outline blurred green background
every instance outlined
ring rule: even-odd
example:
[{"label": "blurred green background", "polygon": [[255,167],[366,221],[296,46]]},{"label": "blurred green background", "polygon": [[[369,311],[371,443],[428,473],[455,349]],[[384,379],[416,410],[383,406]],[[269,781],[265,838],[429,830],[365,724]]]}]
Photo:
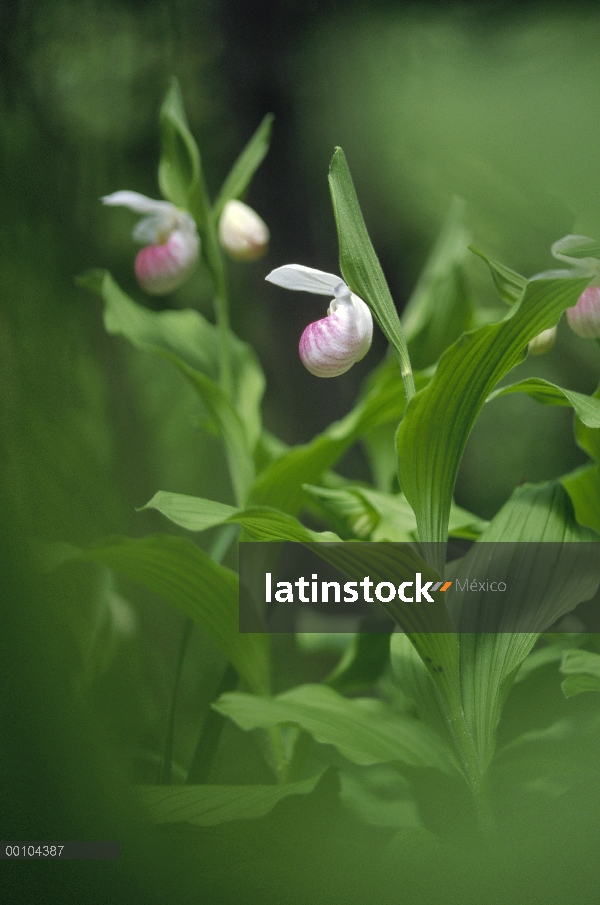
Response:
[{"label": "blurred green background", "polygon": [[[65,572],[42,584],[26,585],[19,550],[34,540],[84,545],[113,532],[139,536],[165,527],[156,514],[135,512],[159,489],[231,500],[219,442],[206,431],[195,398],[176,372],[104,334],[99,301],[74,285],[74,276],[92,266],[106,267],[135,299],[143,299],[133,276],[132,216],[101,208],[99,197],[125,187],[157,198],[158,110],[171,73],[181,81],[190,125],[200,146],[209,187],[214,196],[231,164],[266,112],[276,114],[272,147],[247,198],[269,225],[273,237],[268,257],[253,265],[231,265],[233,328],[255,346],[268,378],[265,425],[288,443],[304,442],[350,408],[363,379],[386,351],[379,335],[368,357],[340,379],[321,382],[304,371],[296,353],[304,325],[322,315],[321,300],[286,296],[263,282],[268,270],[291,261],[337,272],[337,246],[326,176],[333,147],[341,144],[347,155],[367,223],[400,311],[407,301],[453,195],[464,197],[473,244],[527,276],[552,266],[550,244],[569,231],[600,238],[600,117],[600,16],[592,5],[462,4],[257,2],[182,0],[173,3],[96,0],[5,1],[0,8],[1,211],[0,232],[0,422],[6,539],[6,666],[29,663],[28,679],[7,699],[7,719],[13,720],[24,699],[36,714],[40,682],[51,686],[42,728],[33,717],[14,734],[14,771],[28,770],[50,814],[67,761],[81,777],[81,797],[103,788],[97,775],[152,777],[155,766],[138,753],[160,751],[182,621],[160,603],[132,588],[116,591],[104,572]],[[537,407],[530,399],[510,395],[485,408],[469,443],[457,485],[457,501],[485,518],[493,514],[518,482],[550,479],[585,461],[572,439],[570,409]],[[585,393],[596,388],[600,363],[597,345],[575,338],[561,322],[554,352],[526,362],[519,369]],[[209,642],[197,638],[184,675],[178,759],[190,758],[198,720],[213,695],[223,661]],[[209,287],[201,272],[167,300],[144,299],[150,307],[195,307],[212,317]],[[474,255],[468,266],[472,291],[482,306],[497,304],[484,264]],[[342,473],[368,480],[366,456],[356,448],[341,465]],[[62,821],[81,820],[81,801],[74,792]],[[74,733],[72,707],[81,707],[91,724]],[[52,647],[62,670],[59,683],[42,652]],[[18,752],[30,737],[31,766]],[[38,784],[40,762],[51,772]]]}]

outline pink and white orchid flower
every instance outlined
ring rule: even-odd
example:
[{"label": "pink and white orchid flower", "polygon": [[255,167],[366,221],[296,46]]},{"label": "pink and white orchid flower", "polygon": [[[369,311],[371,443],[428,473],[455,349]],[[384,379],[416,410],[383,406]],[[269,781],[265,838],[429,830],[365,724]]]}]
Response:
[{"label": "pink and white orchid flower", "polygon": [[302,334],[299,345],[300,358],[309,372],[318,377],[334,377],[343,374],[366,355],[372,343],[373,323],[371,311],[362,299],[355,295],[340,277],[301,265],[291,264],[276,269],[267,276],[266,280],[284,288],[334,297],[329,306],[327,316],[308,325]]},{"label": "pink and white orchid flower", "polygon": [[135,272],[140,286],[150,295],[163,295],[174,291],[191,275],[197,263],[200,243],[195,223],[191,215],[166,201],[156,201],[136,192],[123,190],[101,198],[104,204],[127,207],[136,213],[144,215],[133,230],[133,239],[146,246],[136,255]]}]

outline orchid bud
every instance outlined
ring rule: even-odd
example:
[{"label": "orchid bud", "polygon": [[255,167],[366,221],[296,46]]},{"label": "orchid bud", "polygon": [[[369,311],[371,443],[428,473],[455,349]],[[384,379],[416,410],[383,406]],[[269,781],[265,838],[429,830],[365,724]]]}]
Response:
[{"label": "orchid bud", "polygon": [[580,296],[575,306],[566,310],[566,317],[569,325],[576,334],[584,338],[600,338],[600,286],[589,286]]},{"label": "orchid bud", "polygon": [[103,203],[115,206],[123,206],[146,216],[138,222],[133,232],[133,239],[146,246],[138,253],[135,263],[135,273],[141,288],[151,295],[163,295],[174,291],[190,276],[197,264],[200,243],[193,218],[169,202],[152,200],[136,192],[121,191],[102,198]]},{"label": "orchid bud", "polygon": [[219,236],[221,244],[231,258],[238,261],[249,262],[257,260],[267,252],[270,235],[267,226],[254,210],[239,200],[229,200],[225,205],[219,221]]},{"label": "orchid bud", "polygon": [[532,339],[528,345],[528,350],[531,355],[541,355],[547,353],[554,347],[556,339],[557,328],[555,326],[543,331]]},{"label": "orchid bud", "polygon": [[355,363],[363,358],[369,350],[372,341],[373,321],[370,310],[363,300],[354,294],[342,279],[334,275],[300,265],[288,265],[277,269],[267,275],[266,280],[282,287],[298,291],[306,291],[322,295],[335,295],[329,306],[327,316],[308,325],[302,334],[299,345],[300,358],[309,372],[318,377],[334,377],[343,374]]}]

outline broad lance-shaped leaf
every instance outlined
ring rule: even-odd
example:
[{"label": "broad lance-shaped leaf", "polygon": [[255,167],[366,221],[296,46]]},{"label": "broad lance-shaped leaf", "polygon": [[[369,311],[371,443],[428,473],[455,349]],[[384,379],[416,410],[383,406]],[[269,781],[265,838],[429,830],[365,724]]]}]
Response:
[{"label": "broad lance-shaped leaf", "polygon": [[169,89],[160,110],[161,152],[158,176],[160,188],[165,198],[180,208],[196,213],[193,209],[196,195],[199,187],[201,172],[200,154],[187,122],[180,87],[176,78],[172,78]]},{"label": "broad lance-shaped leaf", "polygon": [[[273,506],[296,516],[307,497],[302,485],[316,483],[324,472],[331,468],[354,442],[372,429],[383,424],[398,424],[405,410],[405,400],[397,363],[392,359],[386,359],[374,372],[367,383],[366,392],[353,409],[341,420],[333,423],[324,431],[307,444],[295,447],[278,458],[257,477],[250,495],[250,501],[256,504]],[[425,386],[430,378],[427,374],[415,374],[417,386]]]},{"label": "broad lance-shaped leaf", "polygon": [[233,720],[243,729],[269,728],[279,725],[292,724],[308,732],[320,743],[334,745],[342,755],[356,764],[363,765],[392,762],[401,762],[420,767],[433,767],[450,774],[455,771],[450,753],[435,734],[413,717],[397,713],[384,703],[373,698],[348,700],[330,688],[322,685],[303,685],[269,699],[238,692],[223,694],[212,707]]},{"label": "broad lance-shaped leaf", "polygon": [[309,794],[314,790],[323,773],[305,780],[278,785],[192,785],[170,786],[137,786],[135,792],[151,820],[157,824],[185,822],[199,826],[213,826],[237,820],[257,819],[270,812],[278,802],[292,795]]},{"label": "broad lance-shaped leaf", "polygon": [[104,319],[107,332],[113,335],[121,335],[139,349],[162,355],[176,365],[190,382],[219,427],[225,445],[237,500],[243,503],[254,478],[252,453],[261,432],[260,404],[264,390],[264,376],[251,348],[230,334],[230,350],[233,366],[234,388],[232,405],[216,381],[219,368],[217,329],[194,310],[153,312],[137,304],[122,291],[107,271],[92,271],[79,278],[80,283],[101,295],[105,304]]},{"label": "broad lance-shaped leaf", "polygon": [[600,655],[589,651],[576,649],[564,651],[560,671],[566,676],[561,686],[566,698],[588,691],[600,692]]},{"label": "broad lance-shaped leaf", "polygon": [[213,219],[217,222],[227,201],[234,199],[242,199],[255,173],[269,150],[273,119],[273,114],[267,114],[262,121],[254,134],[237,159],[225,180],[213,207]]},{"label": "broad lance-shaped leaf", "polygon": [[554,325],[565,308],[574,305],[588,282],[588,278],[574,277],[534,278],[528,281],[522,299],[512,307],[502,322],[482,327],[464,335],[445,352],[429,385],[411,400],[397,434],[400,482],[403,490],[415,512],[421,541],[446,542],[453,489],[458,469],[469,434],[482,407],[493,388],[525,356],[528,342],[545,329]]},{"label": "broad lance-shaped leaf", "polygon": [[176,524],[191,531],[203,531],[216,526],[226,524],[240,524],[255,540],[266,541],[278,541],[283,540],[304,543],[326,541],[331,542],[340,541],[339,537],[331,532],[315,532],[305,527],[294,517],[275,509],[264,507],[250,507],[246,509],[240,509],[220,503],[191,496],[160,491],[143,508],[156,509]]},{"label": "broad lance-shaped leaf", "polygon": [[539,378],[528,378],[517,383],[502,387],[491,393],[487,400],[489,402],[500,396],[516,393],[524,393],[541,404],[561,406],[571,406],[580,420],[588,427],[596,429],[600,428],[600,399],[573,391],[564,389],[554,384]]},{"label": "broad lance-shaped leaf", "polygon": [[440,234],[403,312],[402,322],[413,368],[425,368],[437,362],[443,351],[467,329],[473,326],[472,321],[473,307],[464,271],[464,262],[469,238],[463,223],[465,206],[464,200],[455,197],[452,201]]},{"label": "broad lance-shaped leaf", "polygon": [[494,752],[496,729],[505,700],[520,666],[542,632],[580,602],[594,595],[600,579],[600,536],[576,523],[568,496],[559,482],[544,485],[524,485],[516,490],[466,556],[454,563],[451,576],[458,583],[476,577],[478,583],[504,581],[508,589],[500,595],[480,590],[468,594],[457,603],[454,590],[448,596],[448,606],[457,605],[456,617],[460,634],[460,668],[463,709],[477,752],[481,772],[485,770]]},{"label": "broad lance-shaped leaf", "polygon": [[371,309],[386,337],[397,353],[403,378],[411,382],[411,368],[406,343],[398,315],[380,264],[368,234],[343,150],[337,147],[330,164],[329,181],[338,235],[341,271],[347,284]]},{"label": "broad lance-shaped leaf", "polygon": [[88,548],[78,556],[85,560],[100,563],[128,579],[137,582],[163,598],[192,619],[212,637],[227,658],[252,689],[259,693],[269,693],[269,642],[267,634],[239,634],[238,593],[239,584],[237,574],[218,564],[188,539],[163,535],[156,535],[137,540],[117,537]]},{"label": "broad lance-shaped leaf", "polygon": [[[176,524],[187,529],[200,531],[220,524],[231,523],[240,524],[254,540],[267,541],[285,540],[307,544],[311,550],[333,565],[349,578],[358,581],[368,574],[375,583],[389,580],[397,584],[406,580],[412,581],[416,572],[421,571],[424,581],[438,582],[439,577],[408,544],[396,545],[361,543],[343,544],[333,532],[314,532],[302,525],[297,519],[283,512],[265,507],[253,507],[243,510],[194,497],[163,492],[159,492],[146,506],[158,510]],[[443,695],[449,700],[455,691],[458,678],[458,642],[444,602],[444,595],[436,592],[431,603],[424,601],[418,606],[397,600],[382,605],[410,637]]]}]

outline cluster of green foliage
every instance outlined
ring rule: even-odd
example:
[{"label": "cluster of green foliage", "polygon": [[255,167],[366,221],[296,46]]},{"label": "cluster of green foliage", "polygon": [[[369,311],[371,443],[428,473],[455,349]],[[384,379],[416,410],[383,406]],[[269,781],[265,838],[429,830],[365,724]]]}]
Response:
[{"label": "cluster of green foliage", "polygon": [[[161,596],[189,620],[214,640],[229,663],[182,783],[172,784],[173,708],[157,784],[136,790],[150,818],[158,823],[185,822],[205,827],[232,821],[261,818],[286,796],[311,794],[333,763],[340,778],[340,794],[349,808],[369,825],[394,830],[401,845],[411,836],[431,837],[431,822],[419,806],[418,786],[436,771],[450,787],[464,790],[477,824],[492,835],[499,818],[502,795],[560,795],[569,785],[568,770],[556,774],[552,745],[596,737],[600,727],[594,711],[559,718],[545,727],[523,726],[499,745],[499,723],[510,690],[547,666],[561,665],[565,695],[600,689],[600,655],[589,648],[594,636],[547,633],[547,629],[591,595],[589,580],[573,571],[555,595],[547,593],[552,574],[532,605],[537,620],[508,632],[501,613],[481,631],[455,632],[440,594],[419,610],[388,605],[400,630],[388,636],[363,633],[334,639],[298,638],[309,656],[323,642],[340,646],[340,662],[319,681],[302,682],[273,695],[271,637],[266,633],[238,633],[238,574],[220,562],[238,539],[303,542],[318,551],[321,541],[340,541],[339,547],[324,545],[322,555],[353,579],[366,573],[399,583],[418,569],[433,579],[444,574],[444,560],[414,545],[432,543],[438,552],[451,536],[473,540],[473,552],[481,542],[569,543],[600,540],[600,444],[600,392],[590,397],[535,378],[498,386],[526,356],[529,341],[555,324],[589,284],[589,274],[578,268],[525,278],[483,255],[505,309],[481,311],[471,300],[463,270],[468,244],[461,203],[454,202],[401,322],[364,222],[343,150],[335,150],[329,179],[338,233],[341,272],[349,287],[367,303],[390,345],[390,353],[371,373],[352,411],[307,443],[290,448],[263,428],[260,408],[266,382],[256,355],[229,327],[226,266],[217,239],[217,221],[227,200],[242,197],[268,149],[272,118],[265,119],[236,162],[213,204],[206,191],[199,150],[189,129],[177,84],[173,82],[161,110],[160,188],[165,198],[194,215],[200,235],[203,263],[214,287],[216,325],[194,310],[153,312],[125,295],[107,271],[90,271],[79,282],[103,297],[105,329],[176,367],[198,395],[210,428],[222,438],[235,505],[158,490],[147,506],[188,532],[216,531],[210,554],[178,532],[135,539],[115,537],[64,557],[97,563]],[[489,523],[455,505],[452,493],[468,437],[483,407],[505,393],[524,393],[540,404],[572,407],[577,441],[592,461],[581,469],[544,485],[521,485]],[[273,783],[207,783],[226,721],[257,736]],[[345,480],[333,468],[356,441],[364,443],[372,467],[373,485]],[[351,546],[355,540],[406,542],[405,554],[387,557],[379,547]],[[327,531],[314,531],[299,519],[305,512],[325,523]],[[535,751],[534,776],[523,767]]]}]

